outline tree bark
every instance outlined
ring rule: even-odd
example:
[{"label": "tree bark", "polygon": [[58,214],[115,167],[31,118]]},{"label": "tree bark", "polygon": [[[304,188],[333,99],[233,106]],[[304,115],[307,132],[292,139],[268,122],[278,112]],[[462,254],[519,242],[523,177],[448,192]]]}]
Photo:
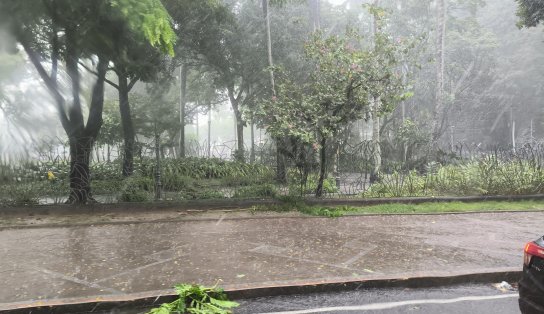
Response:
[{"label": "tree bark", "polygon": [[252,119],[250,126],[251,130],[250,131],[251,142],[250,155],[250,163],[255,163],[255,140],[254,127],[254,123]]},{"label": "tree bark", "polygon": [[89,167],[91,150],[92,152],[93,140],[91,137],[76,136],[69,139],[70,153],[70,189],[71,191],[67,202],[72,204],[77,203],[86,203],[90,200],[92,200],[90,181],[90,172]]},{"label": "tree bark", "polygon": [[237,146],[235,154],[235,159],[238,161],[245,162],[244,153],[244,143],[243,128],[244,122],[242,119],[242,115],[239,108],[239,103],[238,105],[239,100],[233,97],[232,93],[229,93],[231,105],[232,109],[233,109],[236,121],[235,120],[236,132],[236,141]]},{"label": "tree bark", "polygon": [[445,49],[446,18],[446,0],[437,0],[437,25],[436,48],[436,71],[435,104],[433,112],[432,131],[432,146],[436,145],[442,133],[441,117],[440,116],[444,110],[444,87]]},{"label": "tree bark", "polygon": [[[102,125],[102,116],[104,97],[104,82],[109,60],[100,57],[97,68],[97,80],[93,88],[89,110],[89,114],[86,125],[79,122],[83,120],[83,116],[77,117],[74,112],[69,113],[74,117],[69,122],[69,129],[66,131],[69,137],[70,153],[70,194],[66,203],[75,204],[84,204],[95,201],[92,197],[90,179],[90,171],[89,167],[90,161],[90,157],[94,143]],[[79,92],[79,86],[73,84],[73,88],[76,88]],[[73,95],[77,92],[73,90]]]},{"label": "tree bark", "polygon": [[269,0],[262,0],[263,11],[265,28],[266,33],[267,51],[268,62],[269,70],[270,81],[272,93],[273,97],[276,95],[275,86],[273,67],[272,49],[271,36],[270,24],[269,9]]},{"label": "tree bark", "polygon": [[[372,106],[371,110],[372,124],[372,137],[373,167],[370,178],[370,182],[372,183],[379,180],[380,173],[382,164],[381,152],[380,139],[380,118],[379,114],[380,110],[380,98],[378,97],[372,96]],[[379,31],[378,22],[379,17],[374,14],[372,28],[372,32],[374,39],[374,45],[376,45],[376,37]],[[379,0],[374,0],[374,6],[379,6]]]},{"label": "tree bark", "polygon": [[186,104],[186,87],[188,67],[186,63],[182,63],[180,70],[180,121],[179,148],[179,152],[178,156],[181,158],[186,158],[185,145],[185,118],[186,112],[185,114]]},{"label": "tree bark", "polygon": [[372,121],[373,126],[372,127],[372,144],[373,150],[372,148],[373,158],[373,167],[370,178],[371,183],[379,181],[380,174],[382,162],[381,154],[380,137],[380,118],[378,115],[378,109],[377,107],[379,103],[379,99],[377,100],[373,100]]},{"label": "tree bark", "polygon": [[211,128],[212,120],[211,113],[212,115],[211,109],[211,105],[208,105],[208,120],[207,139],[207,157],[210,158],[211,156]]},{"label": "tree bark", "polygon": [[[272,51],[271,32],[270,27],[269,4],[269,0],[262,0],[263,13],[266,36],[267,50],[268,63],[269,69],[269,73],[271,88],[272,96],[275,97],[276,96],[275,85],[274,73],[273,68],[274,65],[272,55]],[[283,146],[285,141],[280,138],[275,138],[276,146],[276,180],[281,183],[285,183],[287,180],[286,164],[285,157],[282,153]]]},{"label": "tree bark", "polygon": [[309,0],[310,14],[310,20],[312,24],[312,31],[316,31],[320,29],[320,0]]},{"label": "tree bark", "polygon": [[326,147],[327,142],[325,137],[323,136],[321,137],[320,160],[320,170],[317,187],[316,188],[315,196],[318,197],[322,197],[323,193],[323,186],[324,180],[326,176],[326,153],[327,145]]},{"label": "tree bark", "polygon": [[235,113],[236,117],[236,121],[237,149],[236,155],[238,161],[245,162],[245,149],[244,144],[243,127],[244,127],[242,118],[241,113],[238,109]]},{"label": "tree bark", "polygon": [[132,175],[134,166],[133,158],[134,154],[134,144],[135,134],[131,114],[129,100],[129,92],[128,79],[125,74],[118,74],[119,82],[119,87],[118,91],[119,95],[119,107],[124,139],[124,152],[122,174],[125,177]]},{"label": "tree bark", "polygon": [[244,151],[244,142],[243,129],[244,123],[240,109],[240,103],[244,89],[243,84],[240,87],[236,96],[234,94],[234,84],[230,84],[227,89],[228,95],[235,117],[235,122],[237,143],[237,147],[234,158],[238,161],[245,162]]}]

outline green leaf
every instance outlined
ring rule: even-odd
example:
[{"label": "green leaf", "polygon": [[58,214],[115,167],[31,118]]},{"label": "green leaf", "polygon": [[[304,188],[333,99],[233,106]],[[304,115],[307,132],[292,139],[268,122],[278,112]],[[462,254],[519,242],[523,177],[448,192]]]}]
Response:
[{"label": "green leaf", "polygon": [[225,300],[219,300],[214,298],[210,298],[210,302],[213,304],[223,308],[231,308],[238,307],[239,305],[239,303],[233,301]]}]

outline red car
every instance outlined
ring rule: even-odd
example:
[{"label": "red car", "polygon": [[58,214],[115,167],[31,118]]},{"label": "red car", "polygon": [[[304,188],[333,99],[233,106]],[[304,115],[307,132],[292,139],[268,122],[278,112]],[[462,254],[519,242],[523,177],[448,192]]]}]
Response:
[{"label": "red car", "polygon": [[519,306],[523,314],[544,313],[544,236],[534,241],[526,244],[524,252],[524,261],[522,278],[519,283]]}]

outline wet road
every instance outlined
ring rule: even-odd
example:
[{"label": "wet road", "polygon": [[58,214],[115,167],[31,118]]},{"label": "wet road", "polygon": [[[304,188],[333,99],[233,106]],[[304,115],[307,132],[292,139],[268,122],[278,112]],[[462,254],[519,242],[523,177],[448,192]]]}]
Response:
[{"label": "wet road", "polygon": [[332,314],[349,313],[387,314],[398,313],[430,313],[453,314],[467,313],[490,314],[511,314],[520,313],[518,305],[518,298],[517,291],[510,291],[502,292],[489,285],[467,285],[463,286],[444,287],[428,289],[373,289],[335,293],[326,293],[258,298],[239,301],[241,305],[234,313],[241,314],[275,313],[281,314],[328,313]]},{"label": "wet road", "polygon": [[10,307],[9,303],[18,302],[26,303],[37,300],[106,295],[119,295],[135,292],[165,290],[180,282],[213,284],[220,280],[223,287],[244,287],[365,278],[415,276],[473,271],[487,271],[504,267],[520,267],[524,243],[542,235],[543,214],[539,212],[526,213],[496,213],[461,215],[407,216],[362,216],[336,218],[277,218],[232,220],[225,216],[214,220],[65,227],[61,228],[0,229],[0,303],[0,309]]}]

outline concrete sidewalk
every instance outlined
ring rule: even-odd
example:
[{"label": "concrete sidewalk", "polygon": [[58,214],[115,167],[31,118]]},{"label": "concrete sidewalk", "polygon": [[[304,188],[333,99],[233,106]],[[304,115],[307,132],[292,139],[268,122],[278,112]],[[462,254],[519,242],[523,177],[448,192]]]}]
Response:
[{"label": "concrete sidewalk", "polygon": [[195,282],[211,285],[222,279],[222,286],[230,288],[341,280],[422,276],[426,274],[446,273],[482,272],[521,266],[523,244],[543,234],[544,213],[540,212],[430,215],[351,216],[339,218],[299,217],[248,219],[244,218],[230,219],[227,213],[216,219],[152,223],[120,224],[50,228],[21,228],[0,230],[0,301],[0,310],[39,300],[105,296],[167,289],[179,282]]}]

